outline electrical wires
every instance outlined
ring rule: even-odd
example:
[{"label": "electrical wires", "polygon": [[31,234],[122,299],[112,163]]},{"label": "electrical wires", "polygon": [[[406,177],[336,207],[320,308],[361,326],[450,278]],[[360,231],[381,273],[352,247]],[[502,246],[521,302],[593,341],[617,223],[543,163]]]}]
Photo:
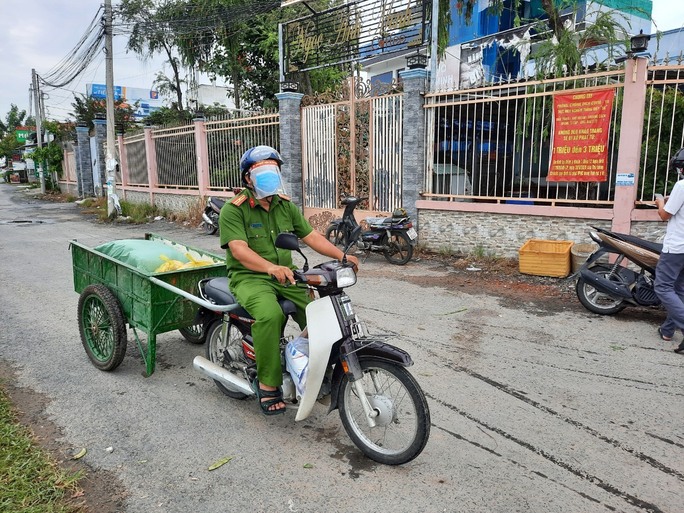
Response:
[{"label": "electrical wires", "polygon": [[221,30],[222,35],[230,36],[238,32],[241,23],[249,22],[255,16],[270,12],[280,7],[280,0],[252,0],[237,4],[227,5],[202,6],[192,2],[186,2],[184,14],[167,15],[154,17],[158,14],[162,14],[158,11],[152,13],[152,19],[121,20],[116,21],[122,14],[120,10],[114,9],[115,19],[113,32],[115,35],[130,34],[135,30],[140,33],[168,32],[169,36],[186,39],[204,38],[207,32]]},{"label": "electrical wires", "polygon": [[39,75],[40,82],[50,87],[57,88],[61,88],[69,84],[78,78],[81,73],[86,70],[95,59],[102,48],[102,43],[104,39],[105,35],[102,12],[104,8],[100,7],[83,35],[72,51],[44,75]]}]

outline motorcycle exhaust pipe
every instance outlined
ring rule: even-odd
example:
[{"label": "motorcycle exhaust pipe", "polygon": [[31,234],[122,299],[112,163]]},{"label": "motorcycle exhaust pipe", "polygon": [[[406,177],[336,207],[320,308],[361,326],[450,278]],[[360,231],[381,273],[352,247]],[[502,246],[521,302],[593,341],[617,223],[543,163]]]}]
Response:
[{"label": "motorcycle exhaust pipe", "polygon": [[220,382],[228,388],[241,392],[247,395],[254,395],[254,392],[246,380],[238,377],[203,357],[198,355],[193,359],[193,367],[205,375],[215,380]]},{"label": "motorcycle exhaust pipe", "polygon": [[209,216],[204,212],[203,211],[202,216],[203,220],[209,225],[213,226],[213,222]]},{"label": "motorcycle exhaust pipe", "polygon": [[629,300],[633,299],[631,291],[626,286],[609,280],[601,276],[599,276],[586,269],[581,269],[580,274],[583,280],[600,292],[616,297],[620,297]]}]

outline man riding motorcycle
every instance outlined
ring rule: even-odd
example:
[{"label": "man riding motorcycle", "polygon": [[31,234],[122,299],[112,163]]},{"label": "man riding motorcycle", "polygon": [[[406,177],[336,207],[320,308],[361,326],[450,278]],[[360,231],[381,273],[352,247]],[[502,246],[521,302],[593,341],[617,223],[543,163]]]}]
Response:
[{"label": "man riding motorcycle", "polygon": [[[219,219],[221,247],[227,250],[227,265],[231,291],[237,300],[255,320],[252,332],[256,357],[258,378],[254,385],[262,413],[269,415],[284,413],[285,409],[281,390],[282,376],[279,348],[281,330],[285,317],[278,302],[279,297],[290,300],[297,306],[297,314],[293,317],[301,329],[305,329],[305,307],[311,300],[305,288],[289,287],[296,282],[292,270],[296,268],[293,264],[290,251],[276,248],[274,242],[280,232],[294,233],[306,244],[319,253],[331,258],[342,259],[343,252],[312,228],[299,209],[285,194],[281,172],[282,158],[275,148],[261,145],[248,149],[240,160],[241,177],[245,188],[222,208]],[[348,255],[347,259],[358,267],[358,258]]]}]

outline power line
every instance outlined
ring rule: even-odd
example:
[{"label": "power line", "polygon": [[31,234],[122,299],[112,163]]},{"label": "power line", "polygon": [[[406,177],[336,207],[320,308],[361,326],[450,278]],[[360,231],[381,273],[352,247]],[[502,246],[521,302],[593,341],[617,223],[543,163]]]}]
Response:
[{"label": "power line", "polygon": [[54,88],[61,88],[73,82],[81,73],[87,69],[94,60],[101,49],[104,38],[104,28],[101,23],[102,15],[102,7],[100,7],[84,33],[72,51],[45,74],[38,77],[41,83]]}]

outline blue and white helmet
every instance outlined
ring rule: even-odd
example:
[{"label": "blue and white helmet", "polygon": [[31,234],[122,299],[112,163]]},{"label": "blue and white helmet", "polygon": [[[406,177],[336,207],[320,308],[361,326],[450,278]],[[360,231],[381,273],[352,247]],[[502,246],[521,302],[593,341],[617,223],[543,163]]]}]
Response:
[{"label": "blue and white helmet", "polygon": [[273,160],[277,162],[280,167],[284,163],[278,151],[270,146],[260,145],[248,149],[241,157],[240,162],[241,176],[243,183],[246,183],[245,178],[246,174],[254,164],[266,160]]}]

